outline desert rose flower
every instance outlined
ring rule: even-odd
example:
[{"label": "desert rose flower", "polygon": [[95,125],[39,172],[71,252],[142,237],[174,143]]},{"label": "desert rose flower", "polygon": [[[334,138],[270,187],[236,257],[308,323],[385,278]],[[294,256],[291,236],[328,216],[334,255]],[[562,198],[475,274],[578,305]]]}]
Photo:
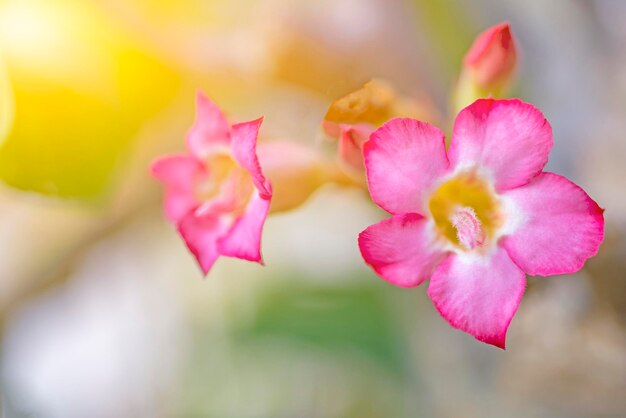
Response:
[{"label": "desert rose flower", "polygon": [[440,130],[426,123],[406,118],[393,119],[375,131],[363,148],[369,190],[373,201],[394,216],[368,228],[359,235],[359,247],[366,262],[385,280],[402,287],[416,286],[430,278],[428,293],[438,311],[454,327],[469,333],[479,340],[504,349],[507,329],[520,303],[526,284],[526,275],[547,276],[577,272],[597,252],[604,235],[603,211],[581,188],[559,175],[542,171],[553,143],[551,127],[538,109],[517,99],[509,100],[480,99],[461,111],[455,121],[450,147],[446,152],[444,135]]},{"label": "desert rose flower", "polygon": [[200,92],[197,98],[197,112],[195,122],[187,137],[187,153],[163,157],[152,164],[152,174],[166,186],[165,211],[169,219],[176,224],[179,232],[189,249],[195,256],[203,272],[207,274],[219,256],[228,256],[263,263],[260,249],[262,229],[270,206],[272,191],[269,181],[264,177],[256,153],[257,134],[263,119],[230,125],[220,109]]}]

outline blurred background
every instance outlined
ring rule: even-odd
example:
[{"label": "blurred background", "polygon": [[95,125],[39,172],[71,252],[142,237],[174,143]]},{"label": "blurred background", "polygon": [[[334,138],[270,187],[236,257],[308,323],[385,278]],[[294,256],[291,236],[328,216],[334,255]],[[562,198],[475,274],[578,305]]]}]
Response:
[{"label": "blurred background", "polygon": [[[178,0],[0,0],[0,134],[0,245],[1,392],[4,417],[626,417],[626,116],[626,3],[621,1],[405,0]],[[578,275],[530,279],[527,293],[509,330],[506,352],[475,341],[471,336],[452,329],[434,310],[424,288],[398,289],[377,278],[361,261],[355,238],[364,227],[384,217],[359,189],[326,186],[295,211],[268,218],[262,246],[267,267],[222,257],[206,280],[163,213],[160,186],[149,177],[149,164],[156,155],[183,150],[185,133],[193,121],[195,92],[201,88],[237,122],[265,115],[261,141],[292,140],[326,151],[320,124],[330,103],[373,77],[386,78],[404,95],[420,98],[440,115],[443,128],[450,129],[449,99],[466,51],[477,33],[505,19],[511,23],[521,54],[519,80],[513,94],[540,107],[554,128],[555,143],[547,169],[564,174],[584,188],[606,211],[606,239],[599,253]]]}]

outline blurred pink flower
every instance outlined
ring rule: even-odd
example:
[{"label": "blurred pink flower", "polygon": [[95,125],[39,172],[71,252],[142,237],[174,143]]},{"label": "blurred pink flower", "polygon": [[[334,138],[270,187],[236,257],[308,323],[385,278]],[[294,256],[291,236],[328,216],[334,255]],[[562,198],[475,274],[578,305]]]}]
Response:
[{"label": "blurred pink flower", "polygon": [[197,98],[197,111],[195,123],[187,137],[188,153],[164,157],[152,163],[152,174],[166,186],[165,205],[166,216],[174,223],[189,249],[195,256],[203,272],[207,274],[220,255],[233,257],[263,263],[260,249],[262,229],[269,209],[272,196],[271,186],[264,176],[256,154],[256,146],[258,131],[262,122],[262,118],[253,121],[230,125],[217,105],[200,93]]},{"label": "blurred pink flower", "polygon": [[417,286],[430,277],[428,294],[441,315],[454,327],[469,333],[481,341],[504,348],[507,328],[518,307],[526,285],[526,274],[544,276],[571,273],[580,269],[588,258],[596,254],[604,234],[603,210],[579,187],[562,176],[542,171],[553,143],[551,127],[538,109],[517,99],[507,100],[480,99],[461,111],[455,121],[450,148],[446,151],[443,132],[429,124],[408,118],[393,119],[374,132],[363,148],[369,190],[373,201],[394,216],[368,228],[359,235],[359,246],[364,259],[385,280],[402,287]]},{"label": "blurred pink flower", "polygon": [[331,103],[322,123],[322,127],[328,136],[338,141],[338,155],[340,163],[361,178],[364,169],[362,151],[363,144],[369,139],[369,135],[378,127],[393,117],[411,117],[429,120],[436,119],[436,110],[426,97],[419,99],[407,97],[398,93],[390,83],[382,79],[372,79],[356,90]]}]

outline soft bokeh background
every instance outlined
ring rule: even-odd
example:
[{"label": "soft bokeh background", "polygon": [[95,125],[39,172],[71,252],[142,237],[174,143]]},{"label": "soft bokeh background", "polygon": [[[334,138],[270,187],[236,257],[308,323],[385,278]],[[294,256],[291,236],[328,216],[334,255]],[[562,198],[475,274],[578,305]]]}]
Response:
[{"label": "soft bokeh background", "polygon": [[[408,0],[187,0],[1,0],[0,5],[0,134],[9,133],[0,150],[0,238],[1,386],[4,417],[626,417],[626,48],[626,3],[618,1]],[[606,208],[606,240],[599,253],[578,275],[530,279],[529,288],[510,329],[506,353],[451,328],[434,310],[423,289],[396,289],[377,278],[361,261],[356,244],[356,233],[383,216],[358,189],[324,187],[300,209],[267,220],[263,246],[267,267],[222,258],[205,281],[171,225],[161,216],[161,190],[148,174],[149,162],[160,153],[182,150],[184,134],[193,120],[194,94],[199,87],[224,107],[234,121],[266,115],[261,140],[287,139],[326,148],[319,125],[330,102],[376,75],[392,81],[402,93],[429,99],[437,107],[449,129],[448,101],[463,55],[478,32],[501,20],[510,20],[523,56],[515,95],[540,107],[554,127],[555,143],[548,168],[568,176]]]}]

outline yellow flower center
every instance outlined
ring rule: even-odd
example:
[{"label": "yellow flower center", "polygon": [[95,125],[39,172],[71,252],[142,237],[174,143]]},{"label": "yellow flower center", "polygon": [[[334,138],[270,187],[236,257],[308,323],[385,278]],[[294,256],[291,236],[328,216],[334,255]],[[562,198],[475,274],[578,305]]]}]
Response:
[{"label": "yellow flower center", "polygon": [[500,208],[500,203],[487,182],[482,179],[474,172],[466,172],[458,175],[440,185],[431,196],[428,204],[428,208],[432,216],[437,230],[442,237],[461,249],[468,250],[483,247],[495,236],[497,230],[503,223]]},{"label": "yellow flower center", "polygon": [[208,156],[206,162],[207,176],[197,182],[195,187],[196,197],[199,202],[208,202],[218,198],[223,199],[224,205],[223,209],[230,212],[234,212],[237,215],[243,213],[252,195],[254,188],[251,176],[247,170],[237,164],[237,163],[228,152],[216,152]]}]

